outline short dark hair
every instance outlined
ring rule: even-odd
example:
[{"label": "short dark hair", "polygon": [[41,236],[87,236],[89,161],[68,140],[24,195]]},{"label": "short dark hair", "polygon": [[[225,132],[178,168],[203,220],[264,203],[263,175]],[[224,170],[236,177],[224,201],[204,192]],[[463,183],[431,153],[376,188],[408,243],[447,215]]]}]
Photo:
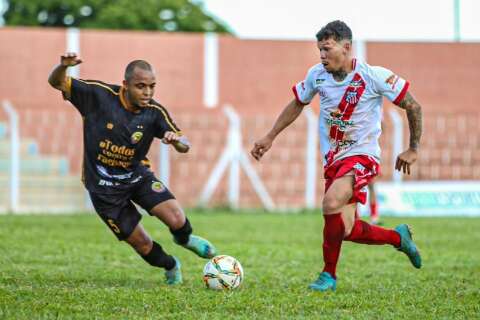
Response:
[{"label": "short dark hair", "polygon": [[339,20],[335,20],[322,27],[320,31],[316,35],[317,41],[327,40],[332,38],[336,41],[347,40],[352,41],[352,31],[345,22]]},{"label": "short dark hair", "polygon": [[137,67],[144,70],[148,71],[152,71],[153,70],[151,66],[147,61],[141,60],[134,60],[127,65],[125,72],[124,77],[127,82],[131,80],[133,76],[134,69]]}]

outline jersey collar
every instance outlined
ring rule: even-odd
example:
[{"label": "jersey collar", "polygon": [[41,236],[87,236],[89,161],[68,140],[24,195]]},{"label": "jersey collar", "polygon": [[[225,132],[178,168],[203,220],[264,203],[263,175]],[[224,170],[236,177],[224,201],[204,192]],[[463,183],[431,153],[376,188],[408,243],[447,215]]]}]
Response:
[{"label": "jersey collar", "polygon": [[133,111],[131,106],[127,100],[126,101],[124,94],[125,96],[125,89],[122,85],[120,88],[119,95],[119,97],[122,107],[127,111],[134,113],[139,113],[140,111],[141,110]]}]

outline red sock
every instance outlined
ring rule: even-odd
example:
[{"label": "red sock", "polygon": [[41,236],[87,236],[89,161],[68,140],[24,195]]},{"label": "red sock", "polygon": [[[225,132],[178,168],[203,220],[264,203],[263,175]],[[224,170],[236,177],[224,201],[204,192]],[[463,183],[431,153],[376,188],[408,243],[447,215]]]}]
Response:
[{"label": "red sock", "polygon": [[335,213],[337,214],[324,215],[325,223],[323,233],[324,238],[323,245],[323,253],[324,261],[325,265],[323,271],[330,273],[336,279],[336,267],[340,252],[342,241],[344,237],[345,228],[343,220],[340,213]]},{"label": "red sock", "polygon": [[362,220],[356,220],[349,236],[345,237],[345,240],[354,242],[358,243],[375,245],[390,244],[396,247],[400,247],[400,235],[395,231],[390,229],[386,229],[375,225],[372,225]]},{"label": "red sock", "polygon": [[375,201],[375,203],[371,203],[370,206],[370,214],[371,218],[376,218],[378,217],[378,213],[377,204]]}]

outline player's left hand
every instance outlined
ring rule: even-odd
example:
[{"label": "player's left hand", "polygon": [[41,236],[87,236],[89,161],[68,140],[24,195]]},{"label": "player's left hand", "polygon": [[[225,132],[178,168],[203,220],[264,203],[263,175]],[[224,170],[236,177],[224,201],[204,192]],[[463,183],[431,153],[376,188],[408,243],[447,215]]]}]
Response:
[{"label": "player's left hand", "polygon": [[402,170],[404,174],[410,174],[410,166],[417,161],[417,150],[412,149],[408,149],[397,156],[395,167],[395,169],[402,172]]},{"label": "player's left hand", "polygon": [[165,144],[172,144],[179,141],[180,140],[180,136],[178,136],[175,132],[171,131],[166,131],[168,132],[165,132],[163,139],[162,137],[162,142]]}]

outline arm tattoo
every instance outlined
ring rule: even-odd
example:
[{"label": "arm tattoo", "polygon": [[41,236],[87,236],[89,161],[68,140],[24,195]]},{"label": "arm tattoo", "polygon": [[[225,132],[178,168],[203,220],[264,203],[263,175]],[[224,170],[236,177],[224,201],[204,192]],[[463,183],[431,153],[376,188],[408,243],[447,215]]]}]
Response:
[{"label": "arm tattoo", "polygon": [[418,149],[419,144],[422,131],[422,112],[421,107],[408,91],[403,100],[400,102],[399,107],[406,110],[409,125],[410,137],[410,142],[409,144],[410,148],[415,150]]}]

